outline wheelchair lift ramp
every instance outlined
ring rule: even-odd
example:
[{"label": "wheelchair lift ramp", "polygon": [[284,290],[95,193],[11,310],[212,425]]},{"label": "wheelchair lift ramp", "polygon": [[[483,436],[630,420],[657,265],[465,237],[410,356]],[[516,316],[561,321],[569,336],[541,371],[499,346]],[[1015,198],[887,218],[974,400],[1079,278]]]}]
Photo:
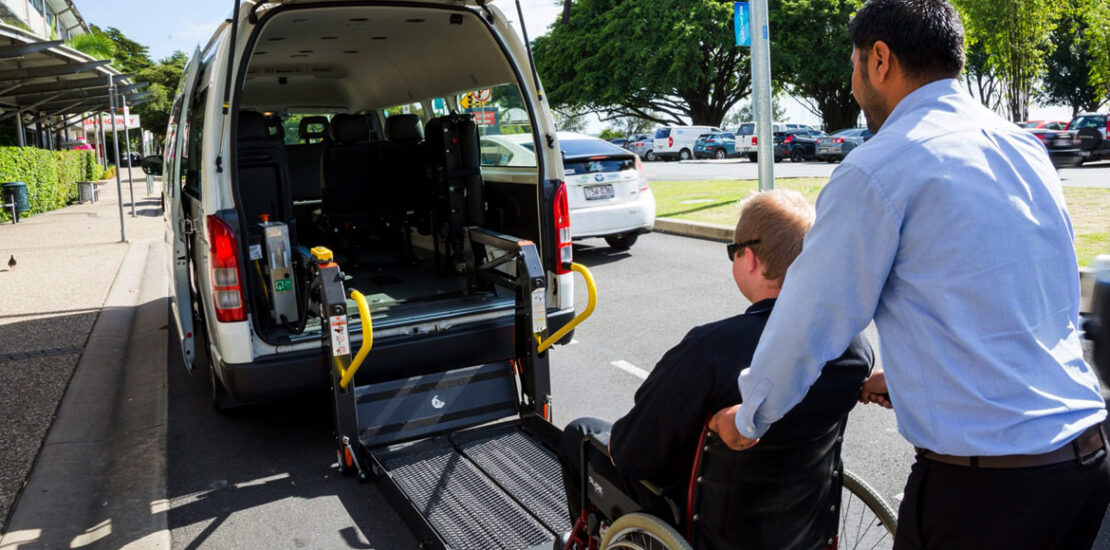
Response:
[{"label": "wheelchair lift ramp", "polygon": [[479,428],[447,437],[439,437],[372,455],[385,472],[384,480],[406,500],[416,514],[405,514],[410,521],[419,521],[425,525],[414,525],[418,533],[430,529],[446,548],[460,550],[516,550],[549,545],[557,533],[569,531],[570,525],[558,461],[554,453],[529,436],[514,423]]}]

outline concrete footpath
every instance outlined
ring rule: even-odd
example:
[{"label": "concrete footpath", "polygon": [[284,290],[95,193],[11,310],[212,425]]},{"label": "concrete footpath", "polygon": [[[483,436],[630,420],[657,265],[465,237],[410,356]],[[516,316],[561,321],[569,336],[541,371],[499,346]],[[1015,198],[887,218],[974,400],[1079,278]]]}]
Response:
[{"label": "concrete footpath", "polygon": [[[120,243],[118,204],[113,180],[100,187],[100,200],[31,217],[16,225],[0,225],[0,405],[0,548],[169,548],[165,514],[165,470],[167,291],[162,223],[157,191],[147,198],[141,172],[135,171],[136,216],[130,216],[128,183],[123,179],[128,243]],[[12,255],[18,263],[14,269],[3,269]]]}]

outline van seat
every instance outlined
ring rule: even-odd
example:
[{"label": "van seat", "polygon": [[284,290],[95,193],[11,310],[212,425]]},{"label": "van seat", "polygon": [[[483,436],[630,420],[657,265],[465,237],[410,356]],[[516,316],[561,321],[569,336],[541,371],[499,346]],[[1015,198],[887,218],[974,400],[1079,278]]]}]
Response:
[{"label": "van seat", "polygon": [[426,157],[424,145],[424,129],[419,116],[412,114],[392,115],[386,119],[386,141],[376,145],[377,158],[381,167],[381,187],[385,199],[392,206],[387,221],[395,225],[417,226],[425,235],[431,231],[425,226],[432,208],[429,202],[431,196],[430,183],[426,175]]},{"label": "van seat", "polygon": [[337,114],[333,118],[329,133],[331,139],[322,148],[321,167],[322,209],[330,233],[366,230],[369,221],[375,218],[374,213],[378,205],[373,193],[377,182],[372,171],[370,133],[365,117],[348,114]]},{"label": "van seat", "polygon": [[295,234],[295,226],[284,145],[271,137],[264,116],[259,112],[242,110],[238,115],[237,159],[239,198],[247,224],[249,234],[256,234],[261,215],[266,214],[271,220],[284,222],[290,226],[290,235]]}]

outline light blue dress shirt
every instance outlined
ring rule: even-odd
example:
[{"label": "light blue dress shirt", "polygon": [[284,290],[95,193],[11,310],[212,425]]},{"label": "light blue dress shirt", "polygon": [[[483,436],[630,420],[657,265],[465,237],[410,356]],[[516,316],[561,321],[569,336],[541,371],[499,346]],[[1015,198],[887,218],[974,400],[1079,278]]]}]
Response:
[{"label": "light blue dress shirt", "polygon": [[825,363],[839,356],[873,318],[878,330],[885,373],[900,432],[911,444],[945,454],[972,456],[1048,453],[1107,416],[1096,376],[1084,360],[1078,333],[1079,274],[1061,183],[1043,145],[1035,137],[983,107],[953,80],[939,80],[918,89],[902,100],[873,139],[852,151],[836,170],[817,201],[817,216],[799,257],[788,270],[781,293],[750,365],[738,378],[743,402],[735,421],[742,435],[757,438],[804,397]]}]

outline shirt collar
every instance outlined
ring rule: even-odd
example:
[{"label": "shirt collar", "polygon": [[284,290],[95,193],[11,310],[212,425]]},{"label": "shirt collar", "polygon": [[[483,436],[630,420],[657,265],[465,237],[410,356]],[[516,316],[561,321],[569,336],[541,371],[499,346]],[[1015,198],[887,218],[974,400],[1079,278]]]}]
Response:
[{"label": "shirt collar", "polygon": [[771,310],[776,302],[776,298],[766,298],[750,305],[745,312],[746,315],[763,313]]},{"label": "shirt collar", "polygon": [[962,92],[958,79],[941,79],[927,84],[918,88],[903,98],[887,118],[880,130],[892,125],[897,120],[921,105],[934,101],[943,96]]}]

